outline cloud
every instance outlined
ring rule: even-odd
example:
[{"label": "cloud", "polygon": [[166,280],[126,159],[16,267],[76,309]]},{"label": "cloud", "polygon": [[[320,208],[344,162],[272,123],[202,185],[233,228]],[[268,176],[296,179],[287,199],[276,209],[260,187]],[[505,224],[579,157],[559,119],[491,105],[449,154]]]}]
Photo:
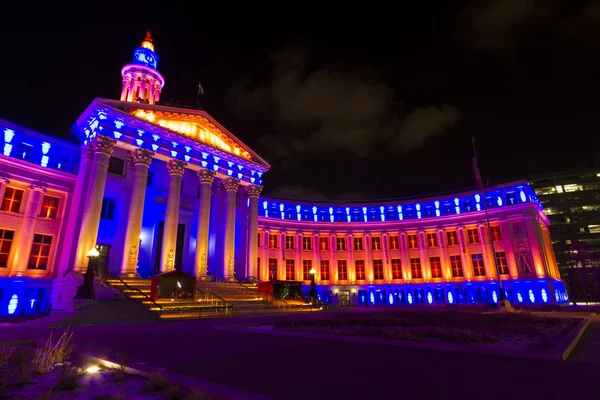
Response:
[{"label": "cloud", "polygon": [[[267,145],[273,156],[288,157],[292,154],[321,153],[345,151],[363,158],[370,153],[375,143],[382,142],[394,143],[394,149],[402,151],[411,149],[421,144],[430,136],[439,134],[458,120],[456,116],[461,114],[456,108],[449,106],[440,108],[428,107],[411,111],[405,107],[390,84],[386,81],[384,72],[375,68],[365,66],[351,67],[338,64],[310,68],[313,62],[305,49],[294,48],[272,54],[269,65],[273,71],[266,83],[253,85],[249,79],[240,82],[230,90],[228,98],[240,114],[255,118],[261,114],[272,123],[278,133],[263,135],[261,142]],[[421,128],[414,125],[420,121],[425,123]],[[436,122],[430,121],[425,117],[434,118]]]},{"label": "cloud", "polygon": [[600,0],[590,0],[583,2],[563,2],[559,0],[475,0],[470,5],[457,14],[458,32],[458,37],[461,43],[474,50],[485,50],[494,51],[500,54],[511,50],[521,41],[531,37],[530,43],[536,45],[539,41],[539,37],[551,39],[556,42],[567,40],[572,42],[577,41],[593,40],[592,36],[598,34],[598,28],[600,20]]}]

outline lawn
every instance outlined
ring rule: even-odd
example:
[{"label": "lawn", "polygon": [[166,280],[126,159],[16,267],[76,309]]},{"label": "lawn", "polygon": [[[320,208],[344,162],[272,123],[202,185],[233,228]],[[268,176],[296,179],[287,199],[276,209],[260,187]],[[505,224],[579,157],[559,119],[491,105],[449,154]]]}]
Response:
[{"label": "lawn", "polygon": [[325,334],[414,341],[433,341],[463,344],[493,344],[521,348],[552,348],[557,341],[565,336],[580,320],[575,318],[542,316],[530,314],[488,313],[457,310],[440,311],[386,312],[367,314],[346,314],[316,319],[304,319],[280,321],[275,323],[274,328],[283,330]]}]

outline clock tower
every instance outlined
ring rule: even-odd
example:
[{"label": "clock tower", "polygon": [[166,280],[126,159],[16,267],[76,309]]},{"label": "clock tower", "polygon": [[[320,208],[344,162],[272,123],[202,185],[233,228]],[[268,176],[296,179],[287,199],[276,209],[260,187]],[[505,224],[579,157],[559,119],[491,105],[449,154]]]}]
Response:
[{"label": "clock tower", "polygon": [[154,50],[154,46],[150,31],[148,31],[146,36],[140,47],[135,49],[132,63],[124,66],[122,70],[123,86],[120,101],[147,103],[145,104],[154,104],[159,101],[161,91],[164,84],[164,77],[157,71],[158,57]]}]

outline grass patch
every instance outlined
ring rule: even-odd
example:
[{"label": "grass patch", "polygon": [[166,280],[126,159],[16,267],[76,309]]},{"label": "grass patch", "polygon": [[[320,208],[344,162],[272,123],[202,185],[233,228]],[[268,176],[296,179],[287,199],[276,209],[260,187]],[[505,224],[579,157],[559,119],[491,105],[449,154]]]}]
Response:
[{"label": "grass patch", "polygon": [[316,333],[390,339],[423,341],[430,340],[466,344],[489,343],[510,343],[521,342],[534,347],[549,348],[556,339],[565,336],[576,324],[578,319],[566,318],[544,317],[530,314],[486,313],[457,310],[444,310],[446,311],[410,312],[387,312],[368,314],[348,314],[322,318],[280,321],[275,322],[274,327],[280,329]]}]

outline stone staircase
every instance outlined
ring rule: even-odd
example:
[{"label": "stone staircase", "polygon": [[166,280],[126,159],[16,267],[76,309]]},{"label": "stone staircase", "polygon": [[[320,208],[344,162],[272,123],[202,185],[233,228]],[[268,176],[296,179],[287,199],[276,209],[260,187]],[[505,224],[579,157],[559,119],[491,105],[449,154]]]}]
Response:
[{"label": "stone staircase", "polygon": [[[131,278],[111,278],[104,282],[110,288],[116,291],[120,296],[137,302],[143,305],[155,315],[157,320],[171,320],[240,317],[282,315],[289,314],[293,312],[309,312],[315,310],[303,305],[292,305],[280,300],[273,300],[267,293],[259,293],[257,287],[253,284],[234,282],[220,282],[198,281],[197,286],[196,300],[168,299],[154,301],[150,299],[151,279]],[[105,293],[101,296],[111,297],[110,293]],[[103,288],[101,292],[107,290]]]}]

